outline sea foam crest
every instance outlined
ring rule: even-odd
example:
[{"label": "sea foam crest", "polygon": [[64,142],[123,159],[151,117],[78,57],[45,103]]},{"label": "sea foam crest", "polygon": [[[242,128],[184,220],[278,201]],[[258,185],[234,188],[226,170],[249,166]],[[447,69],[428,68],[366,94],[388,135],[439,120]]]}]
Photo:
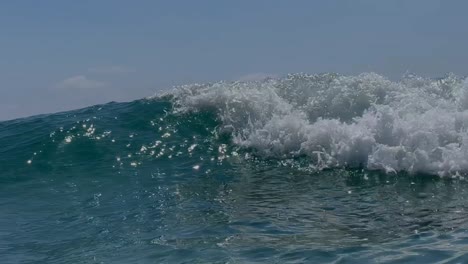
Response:
[{"label": "sea foam crest", "polygon": [[306,157],[310,159],[310,166],[317,169],[339,167],[362,167],[372,170],[383,170],[387,172],[405,171],[411,173],[426,173],[444,176],[468,174],[468,81],[452,74],[437,80],[408,75],[396,83],[376,73],[364,73],[356,76],[343,76],[335,74],[308,75],[304,74],[294,74],[278,79],[269,79],[257,82],[222,82],[198,85],[188,85],[176,88],[172,93],[176,112],[215,111],[222,124],[221,131],[232,134],[234,143],[242,147],[253,149],[259,155],[281,159],[285,158]]}]

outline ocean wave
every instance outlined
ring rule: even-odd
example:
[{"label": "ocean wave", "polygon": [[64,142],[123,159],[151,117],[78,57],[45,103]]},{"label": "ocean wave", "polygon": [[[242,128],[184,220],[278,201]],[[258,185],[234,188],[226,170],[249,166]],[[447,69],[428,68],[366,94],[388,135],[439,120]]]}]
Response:
[{"label": "ocean wave", "polygon": [[308,166],[312,169],[318,169],[343,167],[382,170],[388,173],[400,172],[436,174],[442,176],[462,176],[468,172],[468,80],[451,74],[439,79],[430,79],[408,74],[398,81],[393,81],[374,73],[365,73],[355,76],[345,76],[327,73],[318,75],[292,74],[282,78],[253,82],[219,82],[207,84],[184,85],[154,98],[170,98],[174,106],[173,113],[180,114],[204,111],[215,112],[222,125],[218,128],[219,132],[229,134],[234,144],[245,149],[250,149],[260,157],[284,159],[306,157],[310,161]]}]

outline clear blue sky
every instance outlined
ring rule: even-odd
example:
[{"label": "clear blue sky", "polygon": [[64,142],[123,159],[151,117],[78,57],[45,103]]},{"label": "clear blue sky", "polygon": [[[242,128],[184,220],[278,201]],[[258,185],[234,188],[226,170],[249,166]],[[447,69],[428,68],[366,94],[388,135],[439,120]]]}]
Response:
[{"label": "clear blue sky", "polygon": [[377,72],[395,80],[408,71],[425,76],[437,77],[449,72],[464,75],[468,74],[468,1],[419,0],[381,1],[371,0],[271,1],[191,1],[56,0],[0,1],[0,120],[71,109],[114,100],[123,101],[144,97],[177,84],[218,80],[235,80],[251,74],[283,74],[297,72],[318,73],[331,71],[346,74],[354,74],[369,71]]}]

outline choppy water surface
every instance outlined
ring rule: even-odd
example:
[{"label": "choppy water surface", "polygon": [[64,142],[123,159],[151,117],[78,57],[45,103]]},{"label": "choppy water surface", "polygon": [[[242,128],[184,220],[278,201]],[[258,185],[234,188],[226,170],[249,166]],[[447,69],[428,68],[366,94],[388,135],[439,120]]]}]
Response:
[{"label": "choppy water surface", "polygon": [[281,79],[247,83],[220,83],[184,86],[166,94],[129,103],[113,103],[70,112],[0,122],[0,257],[4,263],[353,263],[464,263],[468,262],[468,224],[467,220],[468,184],[464,178],[468,170],[468,134],[465,127],[468,123],[467,82],[453,74],[437,81],[410,75],[395,83],[375,74],[352,76],[295,74]]}]

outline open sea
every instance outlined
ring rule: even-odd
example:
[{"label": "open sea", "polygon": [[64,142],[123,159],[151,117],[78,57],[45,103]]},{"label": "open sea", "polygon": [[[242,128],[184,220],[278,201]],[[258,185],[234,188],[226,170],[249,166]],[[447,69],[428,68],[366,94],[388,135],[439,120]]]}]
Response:
[{"label": "open sea", "polygon": [[279,78],[253,82],[224,82],[184,85],[148,98],[126,103],[110,103],[72,111],[0,122],[0,263],[468,263],[468,145],[468,80],[451,74],[437,80],[408,74],[396,82],[372,72],[349,76],[327,73],[318,75],[292,74]]}]

